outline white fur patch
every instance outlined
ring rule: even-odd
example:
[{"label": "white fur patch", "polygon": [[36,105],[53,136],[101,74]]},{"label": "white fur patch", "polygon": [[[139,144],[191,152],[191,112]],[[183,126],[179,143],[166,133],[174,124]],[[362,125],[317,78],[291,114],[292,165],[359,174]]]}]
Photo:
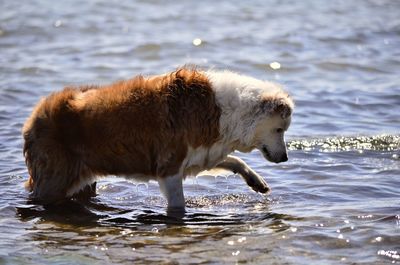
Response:
[{"label": "white fur patch", "polygon": [[216,96],[217,103],[221,109],[220,128],[220,133],[225,143],[231,142],[237,142],[236,150],[247,152],[254,148],[251,144],[254,130],[256,116],[254,114],[254,109],[260,102],[262,97],[286,97],[286,92],[283,91],[280,85],[271,82],[259,80],[251,77],[242,75],[228,71],[216,72],[218,71],[208,71],[204,73],[209,79]]},{"label": "white fur patch", "polygon": [[180,169],[180,173],[185,177],[190,175],[191,176],[196,176],[200,172],[206,170],[211,169],[217,165],[217,164],[225,159],[229,153],[233,152],[233,149],[229,145],[225,145],[220,142],[216,143],[209,148],[201,147],[194,149],[189,146],[188,152],[184,160]]},{"label": "white fur patch", "polygon": [[228,71],[207,71],[203,73],[208,77],[216,96],[217,105],[221,108],[221,114],[219,128],[222,139],[209,148],[201,147],[194,149],[189,147],[187,155],[183,162],[179,172],[184,178],[188,175],[196,175],[202,171],[211,169],[221,162],[225,160],[230,153],[236,150],[244,152],[249,152],[255,148],[254,141],[256,121],[257,117],[254,112],[255,107],[260,103],[263,97],[279,97],[286,98],[287,95],[278,84],[260,80]]}]

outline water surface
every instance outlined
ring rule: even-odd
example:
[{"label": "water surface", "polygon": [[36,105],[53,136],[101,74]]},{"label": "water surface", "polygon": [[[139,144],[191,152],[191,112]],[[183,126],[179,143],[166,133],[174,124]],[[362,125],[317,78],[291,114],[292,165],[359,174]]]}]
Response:
[{"label": "water surface", "polygon": [[[192,264],[400,264],[400,28],[400,1],[256,1],[116,1],[6,1],[0,2],[0,264]],[[199,65],[206,68],[225,68],[284,84],[296,101],[296,110],[287,136],[290,159],[287,163],[275,165],[265,161],[259,153],[238,154],[270,183],[273,192],[267,197],[252,192],[237,175],[186,179],[187,214],[182,217],[166,216],[165,203],[155,183],[139,184],[113,177],[99,181],[98,196],[88,204],[70,203],[62,207],[46,208],[30,204],[23,186],[27,173],[22,154],[21,128],[35,103],[42,97],[67,85],[102,84],[131,77],[137,74],[156,74],[172,70],[187,63]]]}]

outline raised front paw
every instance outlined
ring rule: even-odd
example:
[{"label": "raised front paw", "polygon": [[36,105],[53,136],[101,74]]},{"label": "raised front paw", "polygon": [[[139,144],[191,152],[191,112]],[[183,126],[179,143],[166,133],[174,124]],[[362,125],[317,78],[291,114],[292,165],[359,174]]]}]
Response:
[{"label": "raised front paw", "polygon": [[254,191],[265,194],[268,194],[271,190],[268,184],[261,178],[259,178],[255,179],[251,178],[249,179],[248,179],[247,183]]}]

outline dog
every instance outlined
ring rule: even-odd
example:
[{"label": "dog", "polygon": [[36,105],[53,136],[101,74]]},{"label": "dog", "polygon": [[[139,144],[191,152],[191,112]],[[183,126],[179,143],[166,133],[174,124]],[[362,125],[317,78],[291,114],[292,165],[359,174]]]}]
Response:
[{"label": "dog", "polygon": [[294,105],[291,98],[280,85],[228,71],[202,70],[184,67],[167,74],[146,77],[138,76],[132,79],[103,86],[66,87],[62,91],[53,93],[39,102],[23,126],[24,147],[23,152],[30,177],[25,186],[30,192],[30,198],[38,203],[50,204],[69,199],[84,193],[95,195],[92,184],[100,176],[115,175],[131,179],[157,181],[170,209],[184,209],[185,203],[182,182],[187,176],[194,176],[205,170],[223,169],[238,173],[255,192],[268,193],[270,188],[263,178],[249,167],[243,160],[230,154],[235,151],[246,152],[258,149],[266,160],[277,163],[288,161],[284,135],[290,124]]}]

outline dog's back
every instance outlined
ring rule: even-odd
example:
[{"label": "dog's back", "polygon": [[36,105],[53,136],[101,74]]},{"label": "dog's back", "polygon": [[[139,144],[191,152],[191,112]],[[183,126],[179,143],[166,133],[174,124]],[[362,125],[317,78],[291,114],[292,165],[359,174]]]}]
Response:
[{"label": "dog's back", "polygon": [[219,138],[219,124],[220,110],[216,104],[213,92],[206,78],[198,72],[189,70],[180,70],[169,75],[146,79],[141,77],[96,89],[90,87],[84,88],[68,88],[53,94],[41,101],[25,124],[23,130],[25,140],[24,153],[30,177],[26,184],[27,188],[32,191],[31,196],[35,200],[51,202],[65,198],[82,188],[84,184],[90,184],[96,176],[111,174],[127,176],[137,174],[162,177],[176,174],[187,153],[188,146],[196,147],[201,145],[210,146]]}]

